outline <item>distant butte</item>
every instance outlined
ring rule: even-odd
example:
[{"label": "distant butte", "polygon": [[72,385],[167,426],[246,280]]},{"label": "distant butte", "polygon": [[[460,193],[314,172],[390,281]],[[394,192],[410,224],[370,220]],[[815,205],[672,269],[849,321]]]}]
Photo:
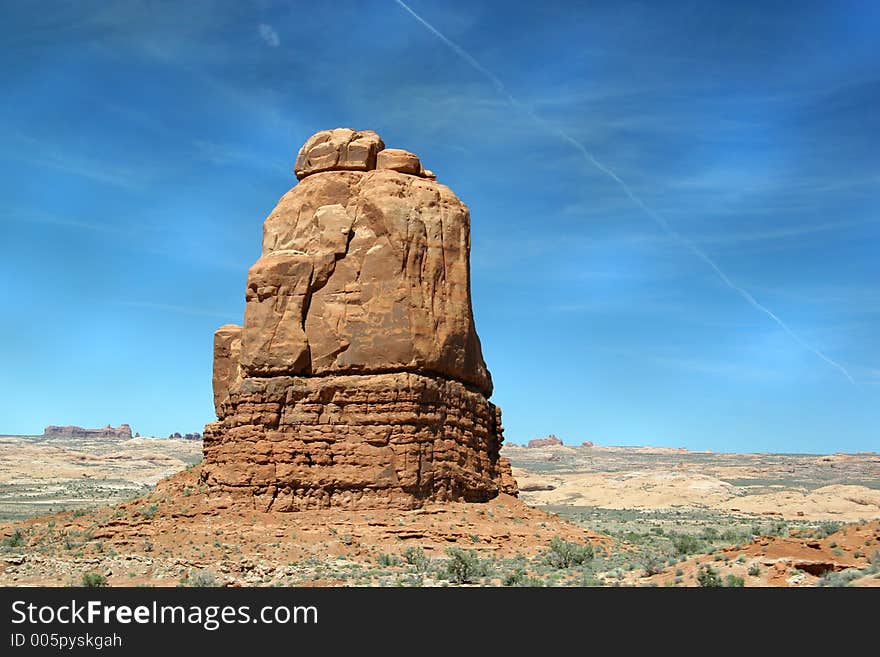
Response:
[{"label": "distant butte", "polygon": [[529,440],[527,446],[529,448],[551,447],[563,445],[563,441],[556,436],[552,434],[544,438],[538,438]]},{"label": "distant butte", "polygon": [[50,425],[45,428],[43,434],[44,437],[82,438],[101,438],[132,439],[132,428],[127,424],[121,424],[119,427],[115,428],[108,424],[107,427],[91,429],[79,427],[74,425],[62,426]]}]

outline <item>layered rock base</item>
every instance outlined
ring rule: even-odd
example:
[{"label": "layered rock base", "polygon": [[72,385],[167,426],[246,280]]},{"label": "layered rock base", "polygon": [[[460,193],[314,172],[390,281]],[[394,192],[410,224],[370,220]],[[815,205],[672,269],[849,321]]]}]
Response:
[{"label": "layered rock base", "polygon": [[499,455],[502,431],[499,409],[477,392],[456,381],[412,372],[324,377],[247,378],[223,403],[221,414],[224,420],[207,425],[204,437],[204,479],[214,490],[254,500],[257,509],[289,511],[330,507],[357,508],[416,508],[423,500],[484,502],[500,493],[517,493],[508,461]]}]

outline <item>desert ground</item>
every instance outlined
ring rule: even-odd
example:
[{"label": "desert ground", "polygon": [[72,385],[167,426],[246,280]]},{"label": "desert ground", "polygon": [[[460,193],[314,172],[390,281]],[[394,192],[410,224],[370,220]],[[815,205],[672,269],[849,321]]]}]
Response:
[{"label": "desert ground", "polygon": [[412,511],[347,512],[339,509],[268,514],[210,495],[199,479],[200,442],[153,439],[81,441],[16,436],[0,438],[0,538],[0,585],[295,586],[754,586],[880,586],[880,454],[820,455],[726,454],[662,448],[584,447],[504,447],[521,489],[520,499],[504,495],[484,504],[433,503]]},{"label": "desert ground", "polygon": [[113,503],[147,493],[162,479],[201,459],[202,446],[200,441],[140,437],[127,440],[104,438],[69,438],[34,436],[0,436],[0,520],[20,519],[58,510],[73,510]]},{"label": "desert ground", "polygon": [[726,514],[746,514],[791,519],[853,521],[880,518],[880,453],[818,455],[810,454],[754,454],[695,452],[679,449],[644,447],[581,447],[555,446],[538,448],[506,447],[503,453],[511,460],[523,500],[534,506],[598,507],[608,509],[699,509]]}]

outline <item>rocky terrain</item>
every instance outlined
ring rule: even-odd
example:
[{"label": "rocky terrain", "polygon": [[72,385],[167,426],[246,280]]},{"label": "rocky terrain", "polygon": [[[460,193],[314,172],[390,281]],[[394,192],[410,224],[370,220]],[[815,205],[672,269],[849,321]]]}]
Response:
[{"label": "rocky terrain", "polygon": [[525,501],[534,506],[572,507],[597,507],[609,509],[703,509],[725,514],[747,514],[790,519],[852,521],[880,518],[880,453],[817,455],[712,453],[663,448],[588,447],[551,446],[540,449],[507,446],[503,452],[511,461]]},{"label": "rocky terrain", "polygon": [[[506,568],[517,569],[527,558],[540,558],[555,538],[575,547],[602,545],[606,539],[548,513],[533,509],[514,497],[502,494],[485,503],[430,502],[411,510],[349,510],[336,508],[304,510],[295,513],[257,510],[209,494],[197,466],[161,481],[151,494],[135,500],[96,509],[86,514],[66,513],[40,516],[21,523],[0,525],[0,585],[81,585],[85,576],[105,578],[109,585],[348,585],[447,585],[451,583],[494,583]],[[449,565],[458,563],[471,572],[463,582]]]},{"label": "rocky terrain", "polygon": [[[880,488],[876,454],[830,455],[713,454],[671,448],[504,448],[514,462],[524,501],[503,494],[486,503],[427,503],[419,509],[351,511],[337,508],[266,513],[208,494],[198,464],[160,482],[155,490],[128,488],[125,493],[142,497],[96,509],[107,497],[97,489],[82,491],[79,510],[0,524],[0,584],[81,584],[84,575],[106,576],[108,584],[187,585],[455,585],[459,565],[470,571],[469,584],[483,585],[697,586],[701,584],[758,586],[879,585],[875,551],[880,549],[880,512],[868,504],[839,509],[854,488],[869,494]],[[101,447],[96,441],[92,474],[116,478],[135,475],[143,482],[157,479],[161,462],[138,452],[138,444],[178,457],[177,469],[184,469],[181,450],[194,442],[138,439],[125,444],[131,458],[113,459],[98,467]],[[82,474],[84,450],[36,452],[56,448],[55,442],[32,439],[28,452],[21,442],[2,442],[4,468],[25,472],[38,453],[47,472]],[[795,505],[745,510],[749,497],[800,500],[817,496],[816,490],[837,502],[813,509]],[[715,502],[705,481],[720,480],[743,508]],[[34,494],[48,495],[55,485],[44,479],[30,482]],[[541,499],[561,489],[569,491],[564,499]],[[113,479],[94,479],[94,486],[108,488]],[[536,480],[554,489],[533,491]],[[47,506],[33,505],[31,514],[44,513]]]}]

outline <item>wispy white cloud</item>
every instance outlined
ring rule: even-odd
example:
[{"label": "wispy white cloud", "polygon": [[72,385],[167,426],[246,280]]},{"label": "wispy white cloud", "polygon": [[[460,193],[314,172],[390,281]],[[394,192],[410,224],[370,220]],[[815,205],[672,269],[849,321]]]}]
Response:
[{"label": "wispy white cloud", "polygon": [[216,166],[243,165],[253,168],[266,169],[283,174],[290,174],[292,170],[292,162],[288,164],[275,160],[269,159],[265,156],[238,148],[205,140],[194,140],[192,143],[200,158]]},{"label": "wispy white cloud", "polygon": [[58,146],[26,134],[16,133],[5,137],[10,142],[17,142],[19,147],[8,149],[4,152],[0,152],[0,156],[37,166],[49,168],[66,173],[82,177],[104,184],[130,189],[141,189],[152,177],[152,172],[136,168],[117,161],[105,161],[90,157],[73,154],[59,150]]},{"label": "wispy white cloud", "polygon": [[649,359],[658,365],[701,374],[728,379],[762,380],[766,381],[786,378],[786,373],[780,370],[742,362],[728,362],[689,358],[674,358],[653,356]]},{"label": "wispy white cloud", "polygon": [[275,29],[270,25],[262,22],[258,27],[258,31],[260,36],[267,45],[274,48],[278,47],[280,44],[280,39]]},{"label": "wispy white cloud", "polygon": [[219,318],[228,320],[235,314],[219,312],[215,310],[194,307],[160,303],[141,301],[116,300],[109,302],[114,305],[118,305],[173,313],[178,314]]},{"label": "wispy white cloud", "polygon": [[5,213],[5,218],[10,221],[23,223],[40,224],[92,231],[118,234],[122,234],[130,232],[128,228],[117,225],[93,221],[85,221],[78,219],[60,217],[40,212],[36,213],[21,214],[19,213]]}]

